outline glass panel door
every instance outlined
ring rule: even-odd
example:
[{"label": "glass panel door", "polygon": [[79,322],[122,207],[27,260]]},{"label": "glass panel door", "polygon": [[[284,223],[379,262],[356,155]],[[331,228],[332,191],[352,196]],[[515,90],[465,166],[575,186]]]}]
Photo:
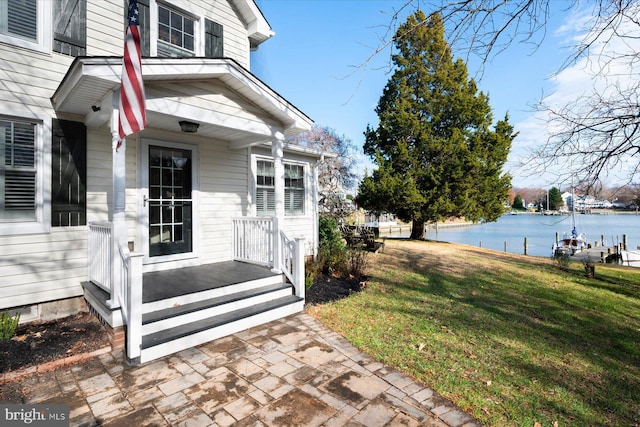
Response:
[{"label": "glass panel door", "polygon": [[149,220],[149,257],[164,255],[192,252],[192,150],[165,147],[149,146],[149,197],[147,201]]}]

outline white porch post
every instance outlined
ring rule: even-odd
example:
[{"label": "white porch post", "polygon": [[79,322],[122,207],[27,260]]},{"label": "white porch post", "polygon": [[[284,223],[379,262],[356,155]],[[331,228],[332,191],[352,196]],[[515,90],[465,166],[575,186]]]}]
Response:
[{"label": "white porch post", "polygon": [[113,278],[110,304],[112,308],[120,307],[121,296],[117,294],[121,288],[122,274],[122,264],[120,261],[121,257],[119,253],[118,245],[127,246],[126,205],[126,141],[123,139],[120,147],[118,147],[119,137],[118,129],[119,99],[118,93],[114,92],[113,97],[113,107],[111,119],[112,147],[112,194],[113,250]]},{"label": "white porch post", "polygon": [[284,176],[283,153],[283,147],[284,135],[279,135],[272,143],[272,155],[274,159],[274,164],[275,186],[274,190],[275,208],[275,212],[273,232],[273,240],[274,250],[273,257],[274,259],[273,272],[281,272],[281,256],[280,231],[284,226]]},{"label": "white porch post", "polygon": [[319,239],[319,195],[318,197],[319,189],[319,172],[318,170],[320,166],[324,161],[324,154],[322,154],[320,159],[313,165],[313,208],[314,224],[313,247],[313,256],[315,261],[318,255]]}]

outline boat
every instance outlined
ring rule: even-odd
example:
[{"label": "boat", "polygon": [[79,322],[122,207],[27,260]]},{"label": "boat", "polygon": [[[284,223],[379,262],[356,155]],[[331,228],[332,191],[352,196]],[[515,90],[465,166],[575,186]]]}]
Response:
[{"label": "boat", "polygon": [[[575,219],[575,206],[572,206],[571,212],[572,228],[571,234],[567,236],[566,234],[562,239],[554,243],[552,249],[552,256],[555,257],[567,255],[569,256],[588,248],[588,242],[585,232],[579,233],[577,232]],[[572,190],[572,204],[575,200],[575,194]]]},{"label": "boat", "polygon": [[578,233],[574,225],[570,236],[565,236],[560,240],[554,243],[553,248],[553,255],[554,257],[566,255],[570,256],[574,254],[587,248],[588,246],[587,237],[585,233]]},{"label": "boat", "polygon": [[623,265],[634,267],[640,267],[640,247],[637,247],[636,250],[621,250],[620,253]]}]

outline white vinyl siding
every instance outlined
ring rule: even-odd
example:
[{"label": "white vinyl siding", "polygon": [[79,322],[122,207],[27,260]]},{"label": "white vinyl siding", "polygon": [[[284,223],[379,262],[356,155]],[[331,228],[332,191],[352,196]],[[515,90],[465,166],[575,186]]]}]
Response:
[{"label": "white vinyl siding", "polygon": [[245,150],[229,150],[223,141],[208,141],[199,146],[200,182],[197,214],[200,222],[199,230],[195,231],[199,234],[200,257],[202,263],[218,262],[230,260],[232,244],[232,220],[247,215],[247,179],[249,166]]},{"label": "white vinyl siding", "polygon": [[125,29],[125,20],[124,1],[118,0],[107,0],[97,1],[87,0],[87,56],[123,56],[123,40]]},{"label": "white vinyl siding", "polygon": [[12,236],[0,236],[0,278],[0,292],[3,296],[0,300],[0,309],[25,305],[82,295],[81,281],[86,280],[87,272],[86,256],[87,250],[86,228],[57,228],[46,234],[46,242],[43,243],[42,234],[24,234]]}]

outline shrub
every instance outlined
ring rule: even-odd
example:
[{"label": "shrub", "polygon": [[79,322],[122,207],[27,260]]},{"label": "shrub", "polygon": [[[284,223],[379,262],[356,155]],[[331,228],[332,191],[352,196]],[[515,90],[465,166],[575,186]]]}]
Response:
[{"label": "shrub", "polygon": [[312,261],[308,261],[305,265],[305,288],[308,289],[312,286],[314,281],[316,272],[318,267],[316,263]]},{"label": "shrub", "polygon": [[361,279],[365,277],[365,274],[368,263],[368,258],[367,260],[368,252],[364,248],[360,247],[350,247],[348,251],[349,267],[348,275],[349,274],[358,279]]},{"label": "shrub", "polygon": [[347,261],[347,248],[335,220],[329,217],[321,216],[319,219],[319,236],[318,259],[318,268],[325,274],[333,272],[344,272]]},{"label": "shrub", "polygon": [[15,333],[20,319],[20,314],[16,312],[13,316],[7,312],[0,313],[0,342],[11,339]]}]

